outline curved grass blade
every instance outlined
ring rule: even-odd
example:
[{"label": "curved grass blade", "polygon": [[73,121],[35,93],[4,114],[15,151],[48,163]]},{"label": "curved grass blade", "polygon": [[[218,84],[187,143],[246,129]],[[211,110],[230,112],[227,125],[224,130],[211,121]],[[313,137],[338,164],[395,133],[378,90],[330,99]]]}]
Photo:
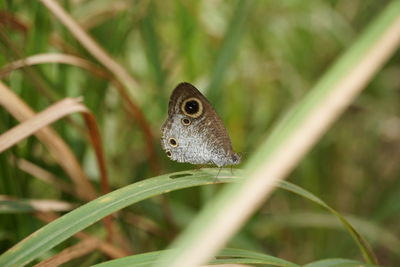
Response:
[{"label": "curved grass blade", "polygon": [[[301,266],[282,259],[265,254],[239,249],[223,249],[216,257],[224,257],[222,258],[218,258],[210,261],[209,264],[259,264],[284,267],[299,267]],[[157,252],[152,252],[135,255],[117,259],[98,264],[92,267],[109,267],[138,266],[142,267],[149,266],[155,262],[163,251],[155,251]]]},{"label": "curved grass blade", "polygon": [[361,252],[366,259],[375,259],[375,256],[367,241],[357,232],[354,228],[342,215],[332,208],[319,198],[307,191],[296,185],[289,183],[285,181],[281,181],[280,186],[281,188],[299,195],[310,200],[326,209],[338,218],[353,238],[360,249]]},{"label": "curved grass blade", "polygon": [[[209,184],[231,182],[237,180],[237,177],[233,176],[231,169],[203,169],[195,171],[186,171],[164,175],[149,179],[144,180],[117,190],[96,199],[72,211],[55,221],[48,224],[29,236],[0,256],[0,266],[20,266],[28,263],[49,249],[55,246],[68,238],[74,234],[82,230],[110,214],[125,207],[156,195],[180,189]],[[173,177],[180,177],[175,179]]]},{"label": "curved grass blade", "polygon": [[[290,213],[277,214],[272,217],[264,218],[255,224],[254,231],[258,233],[258,238],[264,238],[270,234],[272,228],[275,232],[277,229],[296,228],[312,228],[342,230],[347,231],[347,229],[342,227],[340,220],[336,220],[335,215],[318,212],[311,212],[303,211],[295,212],[291,211]],[[374,222],[369,221],[368,218],[363,218],[346,213],[345,217],[362,236],[366,238],[371,245],[375,247],[381,247],[386,249],[392,253],[400,257],[400,238],[393,232]]]},{"label": "curved grass blade", "polygon": [[242,249],[226,248],[227,249],[223,249],[218,253],[218,257],[228,257],[239,258],[237,257],[244,258],[258,260],[262,261],[264,265],[265,264],[269,264],[275,266],[294,267],[298,267],[300,266],[296,264],[283,259],[279,258],[269,255],[257,252],[250,251]]},{"label": "curved grass blade", "polygon": [[[133,184],[112,192],[84,205],[65,215],[59,219],[43,227],[0,256],[0,266],[22,265],[31,261],[49,249],[57,245],[74,234],[112,213],[125,207],[156,195],[180,189],[197,186],[210,184],[231,182],[239,180],[238,176],[232,175],[232,169],[200,169],[202,170],[177,172],[149,179]],[[360,247],[360,249],[366,253],[371,253],[366,242],[355,230],[346,219],[320,199],[311,193],[299,187],[288,182],[283,181],[277,186],[288,191],[289,191],[312,201],[325,208],[337,217],[341,221]],[[229,250],[225,249],[221,255],[232,256],[252,257],[256,260],[278,263],[276,258],[259,253],[232,249]],[[281,260],[280,264],[287,264],[278,266],[289,266],[287,261]],[[235,170],[235,174],[240,174],[242,170]]]},{"label": "curved grass blade", "polygon": [[354,260],[336,258],[334,259],[327,259],[321,260],[311,263],[305,265],[302,267],[367,267],[378,266],[371,264],[367,264]]}]

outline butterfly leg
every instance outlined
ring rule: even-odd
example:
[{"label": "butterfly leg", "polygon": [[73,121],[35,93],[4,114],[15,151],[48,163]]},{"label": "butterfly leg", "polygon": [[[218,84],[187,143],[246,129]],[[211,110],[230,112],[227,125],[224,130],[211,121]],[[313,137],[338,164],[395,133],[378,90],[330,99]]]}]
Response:
[{"label": "butterfly leg", "polygon": [[223,167],[218,167],[219,170],[218,171],[217,175],[215,176],[214,183],[218,183],[218,178],[221,171]]}]

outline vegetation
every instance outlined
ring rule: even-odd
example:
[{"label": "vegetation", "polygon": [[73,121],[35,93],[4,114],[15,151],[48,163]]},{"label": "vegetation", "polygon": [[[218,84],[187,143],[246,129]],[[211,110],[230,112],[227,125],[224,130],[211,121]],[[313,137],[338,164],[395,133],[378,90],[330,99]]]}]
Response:
[{"label": "vegetation", "polygon": [[[353,0],[219,1],[50,0],[24,1],[0,1],[0,258],[0,266],[35,264],[78,266],[186,266],[185,257],[197,262],[213,264],[246,264],[254,266],[357,266],[361,264],[395,266],[400,265],[400,163],[400,109],[399,54],[396,49],[400,41],[400,1]],[[193,83],[206,95],[225,123],[236,151],[241,152],[243,161],[237,168],[202,168],[170,161],[160,147],[160,128],[167,115],[168,98],[174,87],[183,80]],[[311,129],[308,134],[290,146],[290,142],[303,129]],[[247,185],[261,189],[256,194],[243,194]],[[325,115],[332,106],[332,100],[340,107]],[[274,181],[280,183],[270,196]],[[273,166],[285,168],[280,175]],[[239,203],[249,203],[246,211]],[[304,150],[294,147],[304,143]]]}]

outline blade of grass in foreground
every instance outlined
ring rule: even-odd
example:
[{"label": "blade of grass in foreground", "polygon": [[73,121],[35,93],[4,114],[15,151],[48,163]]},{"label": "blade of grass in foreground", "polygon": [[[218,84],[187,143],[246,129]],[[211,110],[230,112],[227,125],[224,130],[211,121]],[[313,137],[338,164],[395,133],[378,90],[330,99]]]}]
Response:
[{"label": "blade of grass in foreground", "polygon": [[[187,229],[176,240],[172,246],[174,249],[167,252],[160,257],[160,263],[153,266],[163,266],[162,262],[168,262],[170,267],[183,267],[198,266],[208,261],[216,251],[224,245],[273,190],[277,182],[285,177],[330,126],[361,91],[367,83],[396,49],[400,40],[400,1],[392,1],[359,38],[355,44],[347,51],[310,92],[293,110],[271,136],[250,159],[246,167],[248,178],[240,182],[230,185],[219,194],[216,199],[212,200]],[[376,263],[374,255],[363,242],[358,242],[365,260],[369,263]]]},{"label": "blade of grass in foreground", "polygon": [[[223,249],[218,255],[218,257],[224,257],[221,259],[215,259],[210,261],[210,264],[259,264],[275,266],[288,267],[299,267],[301,266],[282,259],[268,255],[245,250],[237,249]],[[154,252],[146,253],[130,256],[109,261],[99,264],[92,266],[95,267],[112,267],[135,266],[139,266],[144,267],[149,266],[154,263],[162,252],[163,251],[156,251]]]},{"label": "blade of grass in foreground", "polygon": [[[0,256],[0,266],[21,266],[30,262],[43,253],[78,232],[108,215],[127,206],[153,196],[179,189],[202,185],[212,184],[216,182],[220,183],[231,182],[238,179],[232,173],[232,169],[200,169],[202,170],[175,173],[159,176],[151,179],[147,179],[112,192],[94,200],[78,208],[43,227],[16,245]],[[218,175],[218,179],[214,178]]]},{"label": "blade of grass in foreground", "polygon": [[[238,176],[233,176],[230,169],[203,169],[201,170],[179,172],[148,179],[125,187],[103,196],[65,215],[59,219],[45,226],[0,256],[0,266],[22,265],[28,263],[43,253],[52,248],[71,236],[108,215],[129,205],[150,197],[175,190],[196,186],[210,184],[217,182],[230,182],[239,180]],[[279,187],[303,197],[325,208],[337,217],[344,225],[346,229],[352,236],[356,238],[356,242],[362,242],[357,239],[359,235],[347,221],[337,212],[317,197],[309,192],[297,186],[281,180]],[[243,257],[255,257],[262,262],[269,261],[275,263],[279,263],[279,259],[269,256],[262,257],[260,253],[247,251],[245,254],[240,254],[236,249],[234,255],[238,256],[239,254]],[[235,173],[240,174],[242,170],[235,170]],[[281,259],[280,263],[287,262]],[[153,259],[149,264],[154,263]],[[277,265],[280,266],[290,266],[288,265]]]},{"label": "blade of grass in foreground", "polygon": [[[216,259],[209,262],[210,265],[219,264],[256,264],[272,266],[291,267],[299,267],[300,265],[268,255],[240,249],[223,249],[216,257],[223,257],[223,259]],[[154,252],[146,253],[120,258],[92,266],[94,267],[113,267],[136,266],[147,267],[154,263],[163,251],[158,251]],[[328,259],[324,260],[318,261],[304,265],[304,267],[357,267],[378,266],[376,265],[366,265],[359,261],[346,259]]]},{"label": "blade of grass in foreground", "polygon": [[378,265],[368,264],[363,264],[358,261],[354,260],[342,259],[338,258],[340,259],[327,259],[318,261],[304,265],[303,267],[369,267],[376,266]]}]

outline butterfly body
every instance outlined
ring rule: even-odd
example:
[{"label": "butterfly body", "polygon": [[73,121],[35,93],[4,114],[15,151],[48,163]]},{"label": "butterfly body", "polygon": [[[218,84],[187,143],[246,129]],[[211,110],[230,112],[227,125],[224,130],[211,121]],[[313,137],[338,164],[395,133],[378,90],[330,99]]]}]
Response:
[{"label": "butterfly body", "polygon": [[176,87],[171,96],[169,104],[168,117],[162,127],[162,134],[161,143],[163,148],[171,159],[180,162],[185,162],[195,164],[213,164],[219,166],[232,165],[240,163],[240,156],[233,151],[230,139],[222,122],[211,105],[203,95],[192,85],[188,83],[181,83]]}]

